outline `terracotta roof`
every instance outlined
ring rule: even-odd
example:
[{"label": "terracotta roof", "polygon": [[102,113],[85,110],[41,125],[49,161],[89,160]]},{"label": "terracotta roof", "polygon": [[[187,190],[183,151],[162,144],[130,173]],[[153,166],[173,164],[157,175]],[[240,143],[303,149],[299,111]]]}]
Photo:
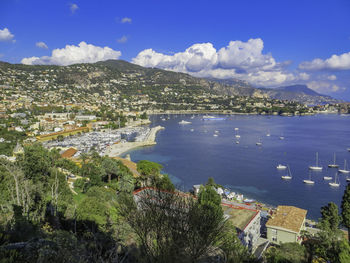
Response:
[{"label": "terracotta roof", "polygon": [[306,216],[307,212],[307,210],[302,209],[292,206],[278,206],[276,211],[268,221],[265,226],[270,227],[281,228],[297,233],[299,233]]},{"label": "terracotta roof", "polygon": [[71,158],[77,151],[78,150],[74,148],[70,148],[68,149],[61,154],[61,157],[66,158]]},{"label": "terracotta roof", "polygon": [[140,176],[139,172],[137,170],[137,165],[136,163],[126,159],[118,157],[110,157],[112,158],[120,161],[126,166],[127,166],[132,173],[134,177],[136,177]]}]

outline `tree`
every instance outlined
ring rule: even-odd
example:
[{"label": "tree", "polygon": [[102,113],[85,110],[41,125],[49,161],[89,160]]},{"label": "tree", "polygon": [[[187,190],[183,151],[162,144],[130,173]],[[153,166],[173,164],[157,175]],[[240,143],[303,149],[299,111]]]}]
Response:
[{"label": "tree", "polygon": [[160,171],[162,170],[163,166],[157,163],[145,160],[142,160],[137,163],[137,171],[141,173],[142,175],[146,176],[155,175],[159,175]]},{"label": "tree", "polygon": [[[343,225],[350,231],[350,185],[348,184],[344,192],[343,199],[342,197],[341,209],[342,209],[341,213]],[[350,235],[348,235],[349,240],[350,242]]]},{"label": "tree", "polygon": [[119,171],[118,161],[107,157],[104,157],[102,160],[101,166],[102,166],[106,173],[108,177],[108,183],[111,183],[112,175],[118,175]]},{"label": "tree", "polygon": [[340,221],[340,217],[338,213],[338,208],[336,204],[332,202],[331,201],[328,205],[321,208],[321,213],[322,217],[320,221],[320,227],[323,229],[328,229],[331,231],[337,231],[339,227]]},{"label": "tree", "polygon": [[306,251],[305,247],[297,243],[285,243],[283,244],[282,244],[278,247],[273,247],[269,248],[265,254],[266,261],[269,263],[300,263],[307,262]]}]

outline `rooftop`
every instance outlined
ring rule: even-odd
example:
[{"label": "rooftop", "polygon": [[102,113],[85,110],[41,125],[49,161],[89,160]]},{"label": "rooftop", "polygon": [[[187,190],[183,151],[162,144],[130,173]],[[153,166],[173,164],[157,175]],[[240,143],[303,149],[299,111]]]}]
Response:
[{"label": "rooftop", "polygon": [[257,210],[249,209],[241,207],[237,207],[230,205],[231,206],[224,205],[222,206],[225,215],[229,216],[228,220],[230,220],[235,227],[242,231],[246,228],[246,227],[256,215],[258,213],[259,213]]},{"label": "rooftop", "polygon": [[266,224],[267,227],[274,227],[281,228],[294,232],[299,233],[300,230],[305,219],[307,212],[307,210],[306,210],[292,206],[278,206],[276,211],[268,221]]},{"label": "rooftop", "polygon": [[68,149],[61,154],[61,157],[66,158],[70,158],[74,156],[74,155],[77,151],[78,150],[74,148],[70,148]]}]

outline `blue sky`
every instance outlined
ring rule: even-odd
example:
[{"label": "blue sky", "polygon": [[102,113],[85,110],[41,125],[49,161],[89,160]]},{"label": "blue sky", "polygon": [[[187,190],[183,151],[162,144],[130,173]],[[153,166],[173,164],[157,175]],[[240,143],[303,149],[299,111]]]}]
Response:
[{"label": "blue sky", "polygon": [[340,98],[350,99],[350,0],[331,0],[305,1],[294,0],[264,1],[260,0],[230,1],[93,1],[84,0],[80,1],[0,0],[0,60],[15,63],[38,64],[57,64],[64,65],[82,62],[92,62],[103,59],[117,58],[143,65],[185,72],[201,77],[236,78],[246,80],[257,86],[273,87],[298,83],[304,83],[315,90]]}]

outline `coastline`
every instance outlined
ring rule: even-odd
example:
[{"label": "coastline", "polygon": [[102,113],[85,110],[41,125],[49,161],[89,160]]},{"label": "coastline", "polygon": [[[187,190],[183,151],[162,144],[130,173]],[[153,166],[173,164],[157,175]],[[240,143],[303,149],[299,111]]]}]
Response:
[{"label": "coastline", "polygon": [[151,146],[156,144],[156,140],[155,142],[157,132],[164,129],[165,128],[161,126],[158,126],[151,128],[145,140],[140,142],[129,142],[114,144],[110,146],[106,149],[106,151],[105,155],[111,157],[118,157],[122,154],[130,150],[135,148],[147,146]]}]

